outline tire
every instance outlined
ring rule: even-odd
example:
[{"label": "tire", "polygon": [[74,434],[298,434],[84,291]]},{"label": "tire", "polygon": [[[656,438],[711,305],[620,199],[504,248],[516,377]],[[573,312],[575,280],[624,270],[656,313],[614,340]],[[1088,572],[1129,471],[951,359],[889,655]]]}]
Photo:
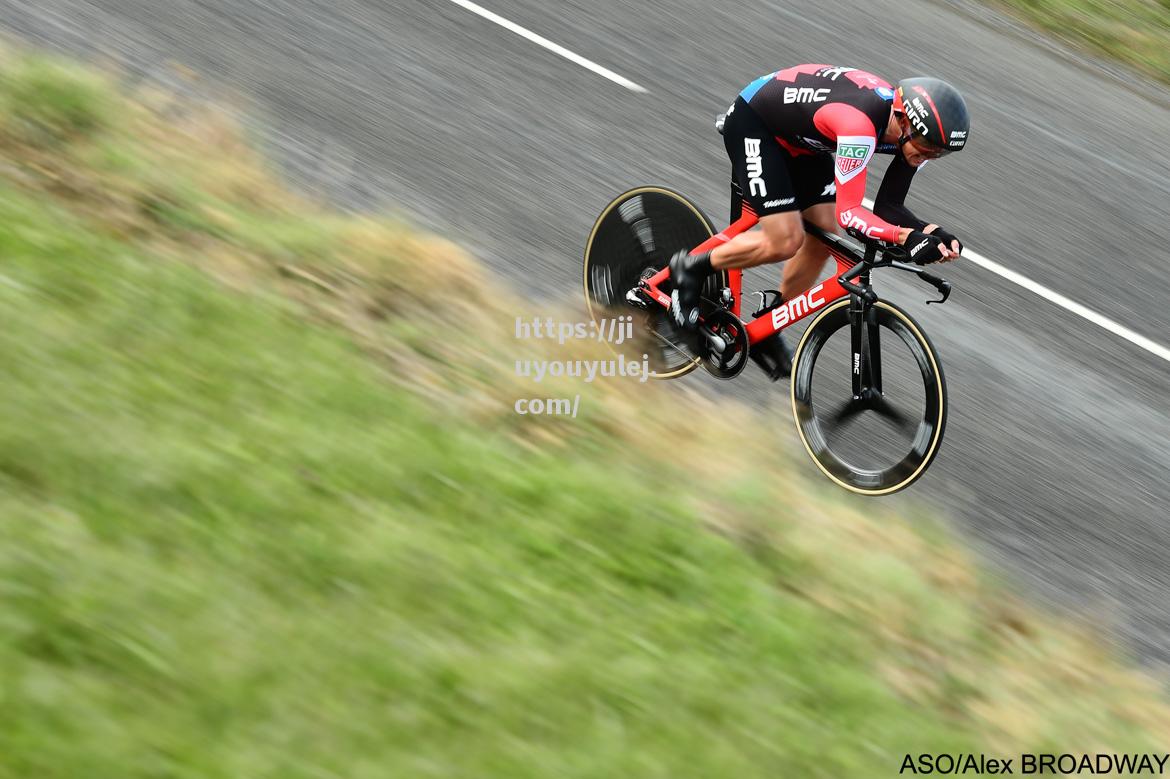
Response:
[{"label": "tire", "polygon": [[[830,405],[839,401],[815,387],[817,360],[835,351],[824,348],[834,337],[846,339],[847,352],[850,333],[849,297],[830,305],[813,320],[801,339],[795,352],[791,388],[792,409],[801,441],[818,468],[836,484],[854,493],[872,496],[888,495],[906,488],[923,475],[939,451],[945,429],[948,406],[945,379],[937,353],[924,331],[905,310],[881,300],[873,305],[873,320],[878,326],[881,369],[886,392],[877,400],[885,409],[894,407],[887,396],[895,395],[918,404],[917,390],[922,392],[920,411],[910,414],[897,413],[898,422],[890,422],[890,413],[866,411],[868,419],[899,427],[909,439],[904,456],[897,457],[902,441],[874,440],[874,447],[889,447],[892,453],[878,465],[859,465],[854,446],[833,443],[838,424],[845,428],[844,418],[860,417],[863,412],[852,410],[833,414]],[[821,370],[843,387],[839,374],[843,372],[851,386],[843,392],[852,399],[852,377],[847,356],[840,368],[826,357]],[[890,359],[902,369],[900,387],[891,391],[888,372]],[[846,399],[841,406],[857,407],[856,403]],[[856,440],[869,444],[864,434]],[[916,418],[912,437],[909,429]]]},{"label": "tire", "polygon": [[[635,332],[644,336],[654,377],[660,379],[677,378],[695,369],[701,362],[676,345],[685,341],[677,332],[665,309],[655,304],[646,312],[625,302],[625,293],[636,286],[643,273],[661,270],[678,249],[691,249],[714,235],[714,225],[704,213],[681,194],[661,187],[645,186],[629,190],[616,198],[604,209],[594,224],[585,247],[583,283],[586,303],[591,318],[601,326],[601,318],[634,315]],[[718,300],[720,288],[728,284],[727,273],[723,271],[712,274],[703,291],[704,300]]]}]

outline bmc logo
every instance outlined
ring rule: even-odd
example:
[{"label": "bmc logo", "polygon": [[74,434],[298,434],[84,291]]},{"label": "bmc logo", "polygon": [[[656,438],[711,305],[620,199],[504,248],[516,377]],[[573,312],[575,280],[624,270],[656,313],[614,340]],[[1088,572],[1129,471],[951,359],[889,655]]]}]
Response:
[{"label": "bmc logo", "polygon": [[785,87],[784,92],[784,104],[797,103],[822,102],[826,101],[831,90],[827,88],[814,89],[810,87]]},{"label": "bmc logo", "polygon": [[839,217],[839,224],[846,229],[855,229],[861,232],[867,237],[873,237],[878,228],[869,226],[867,222],[852,213],[851,209],[842,212]]},{"label": "bmc logo", "polygon": [[749,180],[749,189],[751,194],[761,197],[767,196],[766,186],[762,178],[762,160],[760,154],[760,139],[744,138],[745,145],[746,163]]},{"label": "bmc logo", "polygon": [[824,283],[815,286],[803,294],[779,306],[771,312],[771,320],[774,328],[779,329],[798,320],[809,313],[818,309],[827,302],[821,296]]}]

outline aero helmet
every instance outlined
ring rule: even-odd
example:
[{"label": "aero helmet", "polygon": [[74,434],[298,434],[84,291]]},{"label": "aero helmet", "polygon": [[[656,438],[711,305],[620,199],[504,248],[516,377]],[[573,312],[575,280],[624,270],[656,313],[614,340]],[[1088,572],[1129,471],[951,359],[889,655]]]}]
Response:
[{"label": "aero helmet", "polygon": [[943,153],[962,150],[966,143],[969,130],[969,114],[964,100],[957,90],[945,81],[929,77],[916,77],[900,80],[896,88],[893,109],[906,115],[911,127],[910,135],[901,139],[917,138]]}]

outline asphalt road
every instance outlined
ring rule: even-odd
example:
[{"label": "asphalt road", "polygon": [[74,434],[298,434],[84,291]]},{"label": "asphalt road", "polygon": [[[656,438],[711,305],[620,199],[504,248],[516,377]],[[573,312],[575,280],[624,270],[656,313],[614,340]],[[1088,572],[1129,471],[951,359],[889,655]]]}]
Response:
[{"label": "asphalt road", "polygon": [[[1170,159],[1161,146],[1170,126],[1170,93],[1049,44],[975,5],[898,0],[734,4],[723,7],[699,1],[483,0],[494,12],[646,87],[646,95],[625,89],[447,0],[0,0],[0,26],[18,37],[167,79],[174,62],[193,68],[263,118],[266,136],[301,184],[349,206],[401,208],[415,221],[455,237],[532,298],[578,295],[582,243],[596,214],[615,193],[636,184],[661,183],[689,193],[718,221],[725,217],[727,162],[711,121],[753,77],[789,64],[812,61],[859,66],[890,78],[932,72],[960,86],[975,116],[969,149],[922,172],[910,200],[920,215],[945,225],[978,251],[1163,344],[1170,344],[1170,282],[1166,277]],[[886,295],[909,306],[935,339],[948,371],[952,412],[942,455],[913,493],[956,518],[968,538],[1034,596],[1082,612],[1148,660],[1170,661],[1170,364],[968,262],[945,269],[958,290],[945,307],[922,307],[927,291],[900,279],[879,280]],[[755,377],[720,385],[697,373],[687,379],[774,409],[778,436],[793,436],[783,393]],[[753,278],[774,286],[777,270]]]}]

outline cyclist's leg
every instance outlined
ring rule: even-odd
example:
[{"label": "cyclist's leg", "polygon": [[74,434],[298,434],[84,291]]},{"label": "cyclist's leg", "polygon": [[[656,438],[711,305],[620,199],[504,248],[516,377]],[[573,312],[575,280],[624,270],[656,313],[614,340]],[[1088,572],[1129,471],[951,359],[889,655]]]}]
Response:
[{"label": "cyclist's leg", "polygon": [[803,232],[800,211],[773,214],[760,217],[760,230],[742,233],[730,241],[714,250],[711,258],[712,268],[716,270],[749,268],[760,265],[784,261],[795,254],[802,241]]},{"label": "cyclist's leg", "polygon": [[[804,218],[828,232],[837,232],[836,212],[836,192],[832,157],[824,155],[794,159],[791,165],[795,192]],[[783,300],[789,300],[811,287],[819,276],[829,255],[827,248],[818,240],[810,236],[805,236],[802,245],[792,258],[785,263],[781,288]]]},{"label": "cyclist's leg", "polygon": [[[781,293],[783,299],[788,300],[810,288],[816,281],[829,257],[829,252],[822,242],[807,234],[801,247],[784,265]],[[835,203],[820,203],[807,208],[802,212],[804,218],[828,232],[836,232]]]},{"label": "cyclist's leg", "polygon": [[789,171],[790,155],[782,148],[773,135],[742,98],[738,98],[724,121],[724,144],[733,167],[733,177],[744,197],[760,217],[760,230],[745,232],[713,251],[711,261],[713,269],[744,268],[787,259],[799,249],[804,236],[799,207]]}]

